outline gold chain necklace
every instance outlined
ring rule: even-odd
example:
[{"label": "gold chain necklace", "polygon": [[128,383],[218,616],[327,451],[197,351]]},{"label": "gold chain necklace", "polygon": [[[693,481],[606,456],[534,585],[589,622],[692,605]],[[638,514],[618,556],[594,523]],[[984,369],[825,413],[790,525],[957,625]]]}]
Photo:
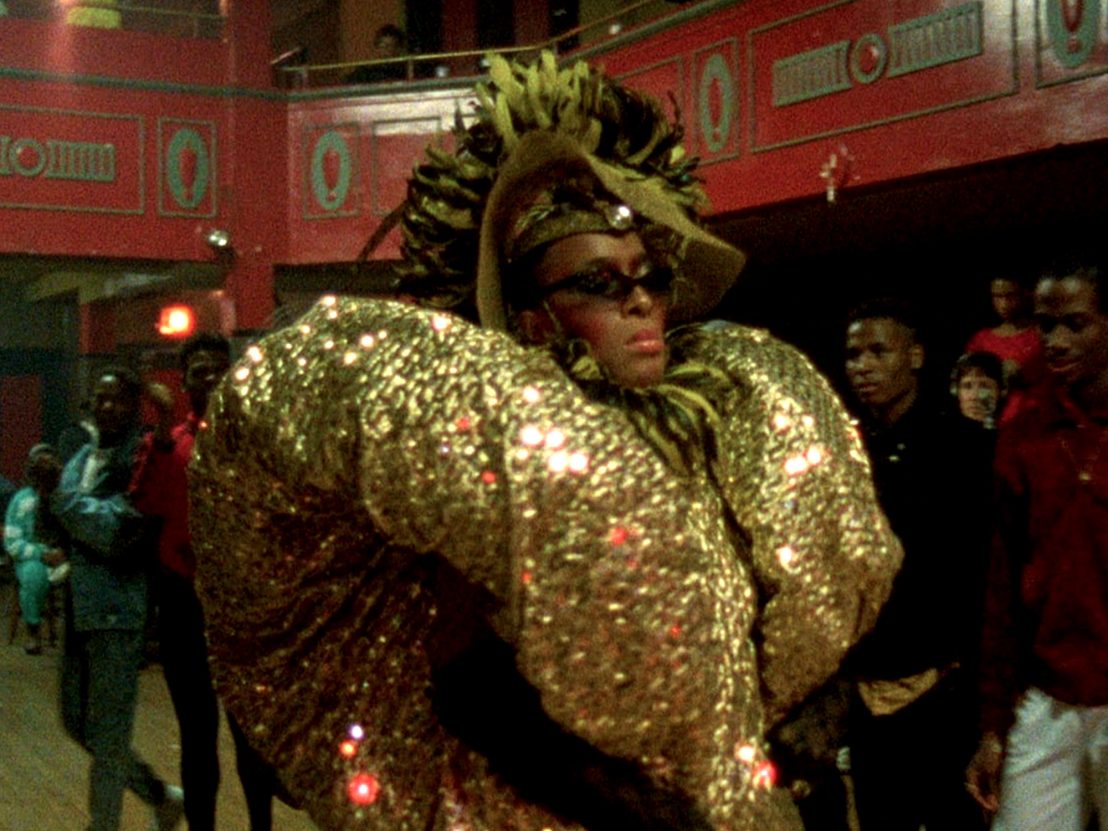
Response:
[{"label": "gold chain necklace", "polygon": [[[1070,460],[1077,474],[1078,481],[1084,484],[1092,482],[1094,478],[1093,469],[1100,456],[1108,437],[1108,429],[1100,426],[1099,439],[1083,465],[1079,463],[1077,457],[1063,433],[1058,434],[1061,446]],[[1078,424],[1078,432],[1088,429],[1082,424]]]}]

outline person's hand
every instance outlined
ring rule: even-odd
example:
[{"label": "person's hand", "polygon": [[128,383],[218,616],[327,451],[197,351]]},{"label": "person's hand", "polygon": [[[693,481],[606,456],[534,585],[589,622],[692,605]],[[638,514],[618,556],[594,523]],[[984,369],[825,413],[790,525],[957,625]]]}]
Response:
[{"label": "person's hand", "polygon": [[28,482],[40,498],[48,498],[57,487],[62,469],[61,461],[51,453],[41,453],[35,457],[31,463],[27,472]]},{"label": "person's hand", "polygon": [[169,440],[171,435],[174,417],[175,400],[172,392],[166,385],[156,381],[149,381],[145,388],[145,396],[155,411],[157,416],[158,422],[155,428],[155,438],[162,440]]},{"label": "person's hand", "polygon": [[53,568],[61,564],[67,560],[66,552],[61,549],[53,549],[44,553],[41,557],[42,563],[48,567]]},{"label": "person's hand", "polygon": [[147,383],[145,390],[146,396],[159,415],[168,414],[172,415],[174,408],[174,397],[172,392],[166,385],[156,381],[151,381]]},{"label": "person's hand", "polygon": [[966,771],[966,787],[972,797],[989,814],[995,813],[999,806],[999,788],[1004,754],[1002,742],[996,734],[990,733],[982,737],[977,750]]},{"label": "person's hand", "polygon": [[1009,388],[1020,388],[1027,385],[1023,373],[1022,365],[1017,361],[1013,359],[1005,359],[1002,363],[1002,374],[1005,385]]}]

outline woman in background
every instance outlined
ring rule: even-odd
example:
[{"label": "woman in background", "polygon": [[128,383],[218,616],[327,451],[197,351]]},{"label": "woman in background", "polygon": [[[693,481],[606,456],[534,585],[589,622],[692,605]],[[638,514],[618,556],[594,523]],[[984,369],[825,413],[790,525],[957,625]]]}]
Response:
[{"label": "woman in background", "polygon": [[959,412],[964,418],[980,423],[987,429],[994,429],[997,425],[997,414],[1003,410],[1006,396],[1003,367],[999,358],[989,352],[970,352],[959,357],[954,366],[951,376],[951,393],[957,401]]},{"label": "woman in background", "polygon": [[996,278],[991,281],[990,288],[993,308],[1001,322],[997,326],[980,330],[971,337],[964,348],[966,353],[985,352],[996,356],[1002,362],[1006,398],[997,418],[998,425],[1005,425],[1032,402],[1036,389],[1046,380],[1047,370],[1040,336],[1031,316],[1031,290],[1021,280],[1010,278]]}]

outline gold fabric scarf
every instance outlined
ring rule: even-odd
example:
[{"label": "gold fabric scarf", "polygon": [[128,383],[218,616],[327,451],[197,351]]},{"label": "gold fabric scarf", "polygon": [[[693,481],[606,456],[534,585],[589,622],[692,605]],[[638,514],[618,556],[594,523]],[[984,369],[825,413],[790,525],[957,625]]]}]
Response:
[{"label": "gold fabric scarf", "polygon": [[640,435],[656,450],[671,469],[683,475],[690,475],[698,461],[710,468],[716,457],[716,434],[720,425],[719,406],[733,386],[733,381],[723,371],[704,363],[686,358],[683,349],[698,337],[699,327],[689,326],[673,330],[666,336],[671,359],[662,381],[651,387],[635,388],[618,385],[599,363],[586,342],[580,339],[561,340],[550,345],[550,349],[567,373],[592,400],[615,406],[624,411]]}]

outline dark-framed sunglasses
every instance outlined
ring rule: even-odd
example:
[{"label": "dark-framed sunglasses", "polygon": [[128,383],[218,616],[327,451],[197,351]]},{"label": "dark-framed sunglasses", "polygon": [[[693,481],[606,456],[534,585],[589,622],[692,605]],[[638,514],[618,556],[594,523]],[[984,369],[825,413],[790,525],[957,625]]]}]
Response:
[{"label": "dark-framed sunglasses", "polygon": [[612,267],[600,265],[576,272],[553,284],[539,289],[539,296],[545,298],[557,292],[570,291],[583,295],[622,303],[628,299],[637,286],[656,298],[668,297],[672,293],[675,276],[673,269],[667,266],[649,266],[633,277]]}]

